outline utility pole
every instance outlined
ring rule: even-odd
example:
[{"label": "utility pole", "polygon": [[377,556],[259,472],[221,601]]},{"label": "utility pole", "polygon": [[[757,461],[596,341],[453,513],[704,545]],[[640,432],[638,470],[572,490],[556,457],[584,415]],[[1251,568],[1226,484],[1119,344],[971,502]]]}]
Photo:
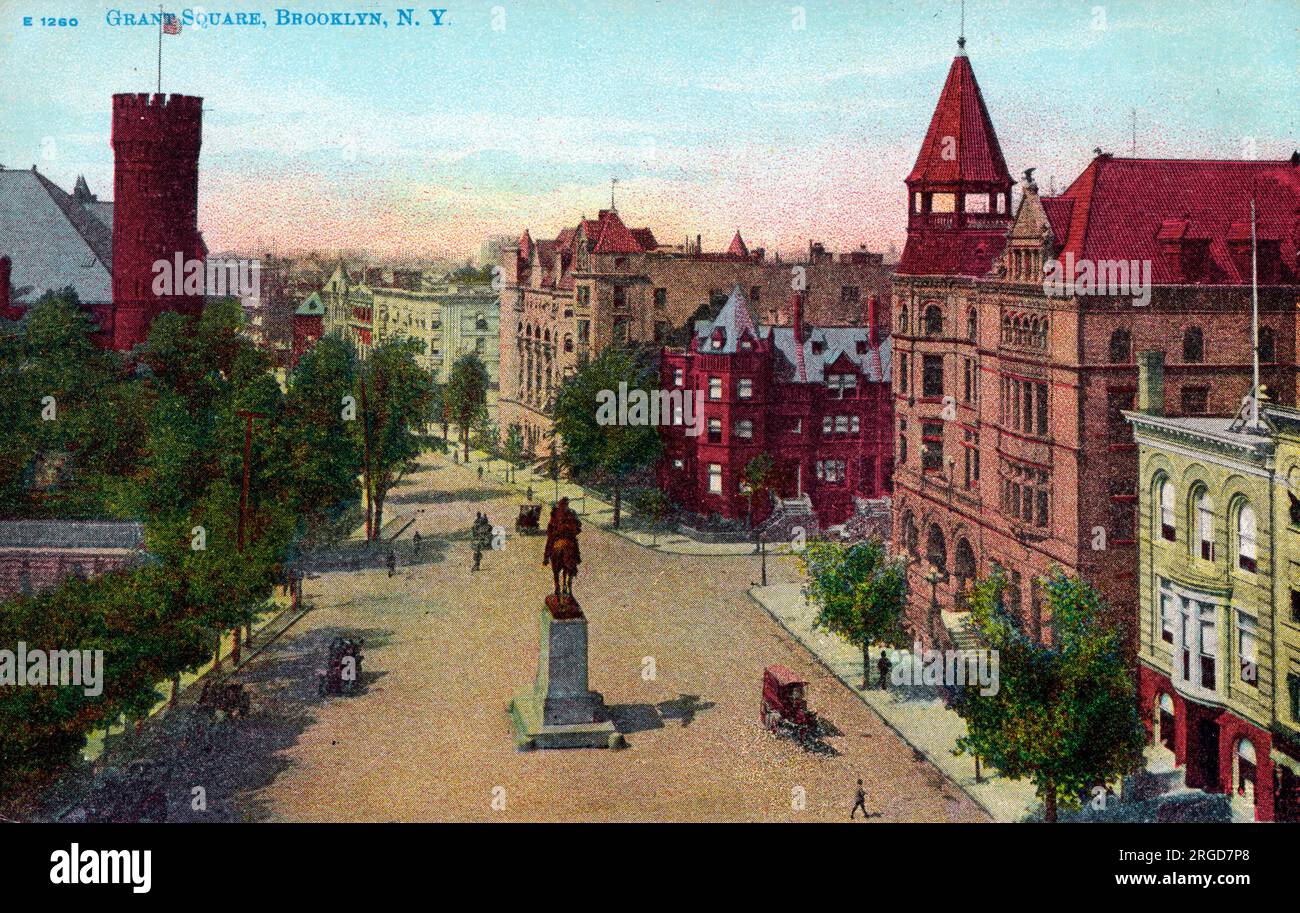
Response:
[{"label": "utility pole", "polygon": [[[252,428],[255,419],[267,418],[265,414],[240,409],[236,414],[246,420],[241,494],[237,528],[237,549],[240,554],[244,552],[245,538],[246,515],[250,481]],[[241,656],[241,628],[237,625],[234,629],[234,638],[232,656],[234,665],[238,666]],[[251,623],[249,636],[251,640]]]}]

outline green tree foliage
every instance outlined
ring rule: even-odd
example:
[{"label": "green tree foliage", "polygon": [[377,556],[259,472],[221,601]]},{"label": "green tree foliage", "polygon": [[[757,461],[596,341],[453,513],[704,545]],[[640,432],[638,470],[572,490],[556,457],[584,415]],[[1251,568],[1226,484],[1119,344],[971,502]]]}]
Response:
[{"label": "green tree foliage", "polygon": [[128,498],[147,417],[146,392],[126,375],[121,357],[98,347],[90,340],[94,327],[70,288],[58,293],[46,293],[29,309],[20,332],[0,336],[0,421],[5,429],[5,444],[0,455],[0,514],[13,517],[125,516],[129,509]]},{"label": "green tree foliage", "polygon": [[1045,821],[1055,822],[1058,806],[1077,807],[1080,797],[1133,771],[1140,765],[1145,738],[1134,699],[1135,685],[1124,658],[1120,636],[1105,625],[1102,597],[1087,583],[1056,568],[1043,581],[1045,598],[1053,623],[1053,644],[1041,644],[1020,630],[1004,609],[1002,596],[1006,581],[1000,572],[976,582],[970,598],[973,622],[983,642],[998,658],[999,687],[996,694],[982,696],[973,688],[962,689],[953,705],[966,721],[968,733],[957,742],[957,752],[977,755],[1010,779],[1030,779],[1044,805]]},{"label": "green tree foliage", "polygon": [[387,494],[411,466],[420,449],[420,442],[414,431],[423,426],[428,414],[432,391],[431,377],[416,362],[419,349],[417,341],[403,338],[379,343],[360,367],[358,373],[360,420],[356,434],[360,436],[368,497],[367,504],[373,511],[372,521],[369,525],[371,538],[378,540],[383,524],[382,514]]},{"label": "green tree foliage", "polygon": [[628,391],[642,390],[648,398],[658,387],[659,375],[650,362],[625,349],[609,347],[566,379],[559,390],[554,411],[556,432],[563,443],[562,459],[571,473],[580,478],[593,475],[611,479],[614,495],[614,528],[620,525],[622,489],[631,475],[654,465],[662,451],[662,444],[656,424],[604,423],[598,418],[598,409],[625,384]]},{"label": "green tree foliage", "polygon": [[354,351],[344,340],[327,335],[302,357],[288,378],[278,470],[292,474],[298,482],[290,496],[292,512],[302,518],[307,539],[314,541],[340,516],[360,501],[359,468],[362,458],[362,447],[355,430],[361,411],[356,397],[358,365]]},{"label": "green tree foliage", "polygon": [[876,644],[895,647],[906,646],[908,635],[904,621],[907,602],[906,565],[902,560],[889,557],[883,543],[876,538],[850,544],[823,540],[810,541],[798,559],[806,580],[803,590],[805,598],[819,609],[815,625],[860,648],[863,656],[863,688],[868,687],[871,645]]},{"label": "green tree foliage", "polygon": [[753,506],[755,497],[761,495],[771,489],[775,481],[776,469],[775,461],[769,453],[761,453],[750,459],[743,468],[741,477],[747,488],[747,528],[752,528]]},{"label": "green tree foliage", "polygon": [[[355,499],[360,465],[354,438],[343,427],[343,397],[350,394],[356,367],[351,352],[325,339],[290,378],[288,397],[282,395],[265,359],[240,332],[237,301],[213,301],[198,320],[167,313],[155,319],[134,371],[126,371],[119,356],[93,347],[90,323],[67,292],[41,300],[15,332],[0,337],[0,417],[13,417],[19,438],[0,456],[0,508],[5,516],[137,516],[145,519],[148,561],[129,570],[86,581],[70,579],[57,588],[0,604],[0,644],[23,642],[33,649],[103,650],[106,664],[104,694],[89,697],[78,688],[0,688],[0,793],[58,771],[84,745],[86,733],[121,718],[139,719],[159,700],[158,684],[204,663],[222,631],[247,622],[263,606],[304,524]],[[253,427],[244,549],[237,544],[248,410],[261,415]],[[405,387],[382,359],[377,372],[380,404]],[[42,396],[55,396],[58,419],[39,425]],[[388,423],[381,417],[374,423],[381,455],[390,454]]]},{"label": "green tree foliage", "polygon": [[487,393],[490,381],[487,368],[475,353],[470,352],[460,356],[453,364],[444,393],[448,418],[459,426],[464,459],[468,459],[468,453],[471,430],[482,418],[485,413]]}]

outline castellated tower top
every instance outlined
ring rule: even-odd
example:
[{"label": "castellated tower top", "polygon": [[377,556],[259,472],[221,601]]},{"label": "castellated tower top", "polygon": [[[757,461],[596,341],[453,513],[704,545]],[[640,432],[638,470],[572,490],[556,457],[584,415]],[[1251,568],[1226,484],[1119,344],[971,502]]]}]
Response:
[{"label": "castellated tower top", "polygon": [[175,94],[122,93],[113,95],[112,143],[116,153],[149,158],[196,158],[201,144],[202,97]]}]

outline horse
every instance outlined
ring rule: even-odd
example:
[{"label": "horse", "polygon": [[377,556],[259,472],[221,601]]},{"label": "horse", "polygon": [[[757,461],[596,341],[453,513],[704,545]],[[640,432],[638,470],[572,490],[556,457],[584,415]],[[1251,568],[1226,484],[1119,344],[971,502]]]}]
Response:
[{"label": "horse", "polygon": [[543,561],[552,567],[555,596],[572,595],[572,582],[578,571],[578,552],[576,540],[568,538],[557,538],[554,542],[549,556]]}]

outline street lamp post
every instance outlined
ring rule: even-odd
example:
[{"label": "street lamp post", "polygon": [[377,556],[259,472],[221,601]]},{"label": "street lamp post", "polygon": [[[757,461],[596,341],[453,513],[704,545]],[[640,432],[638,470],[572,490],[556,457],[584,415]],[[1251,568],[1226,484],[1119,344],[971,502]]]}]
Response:
[{"label": "street lamp post", "polygon": [[[267,418],[265,414],[246,410],[238,410],[237,415],[246,421],[243,458],[241,494],[237,528],[237,550],[240,554],[244,552],[246,515],[250,479],[252,430],[253,422],[257,419]],[[234,637],[232,654],[233,664],[238,667],[241,657],[241,628],[237,625],[234,629]],[[251,620],[248,624],[248,638],[251,642]]]}]

